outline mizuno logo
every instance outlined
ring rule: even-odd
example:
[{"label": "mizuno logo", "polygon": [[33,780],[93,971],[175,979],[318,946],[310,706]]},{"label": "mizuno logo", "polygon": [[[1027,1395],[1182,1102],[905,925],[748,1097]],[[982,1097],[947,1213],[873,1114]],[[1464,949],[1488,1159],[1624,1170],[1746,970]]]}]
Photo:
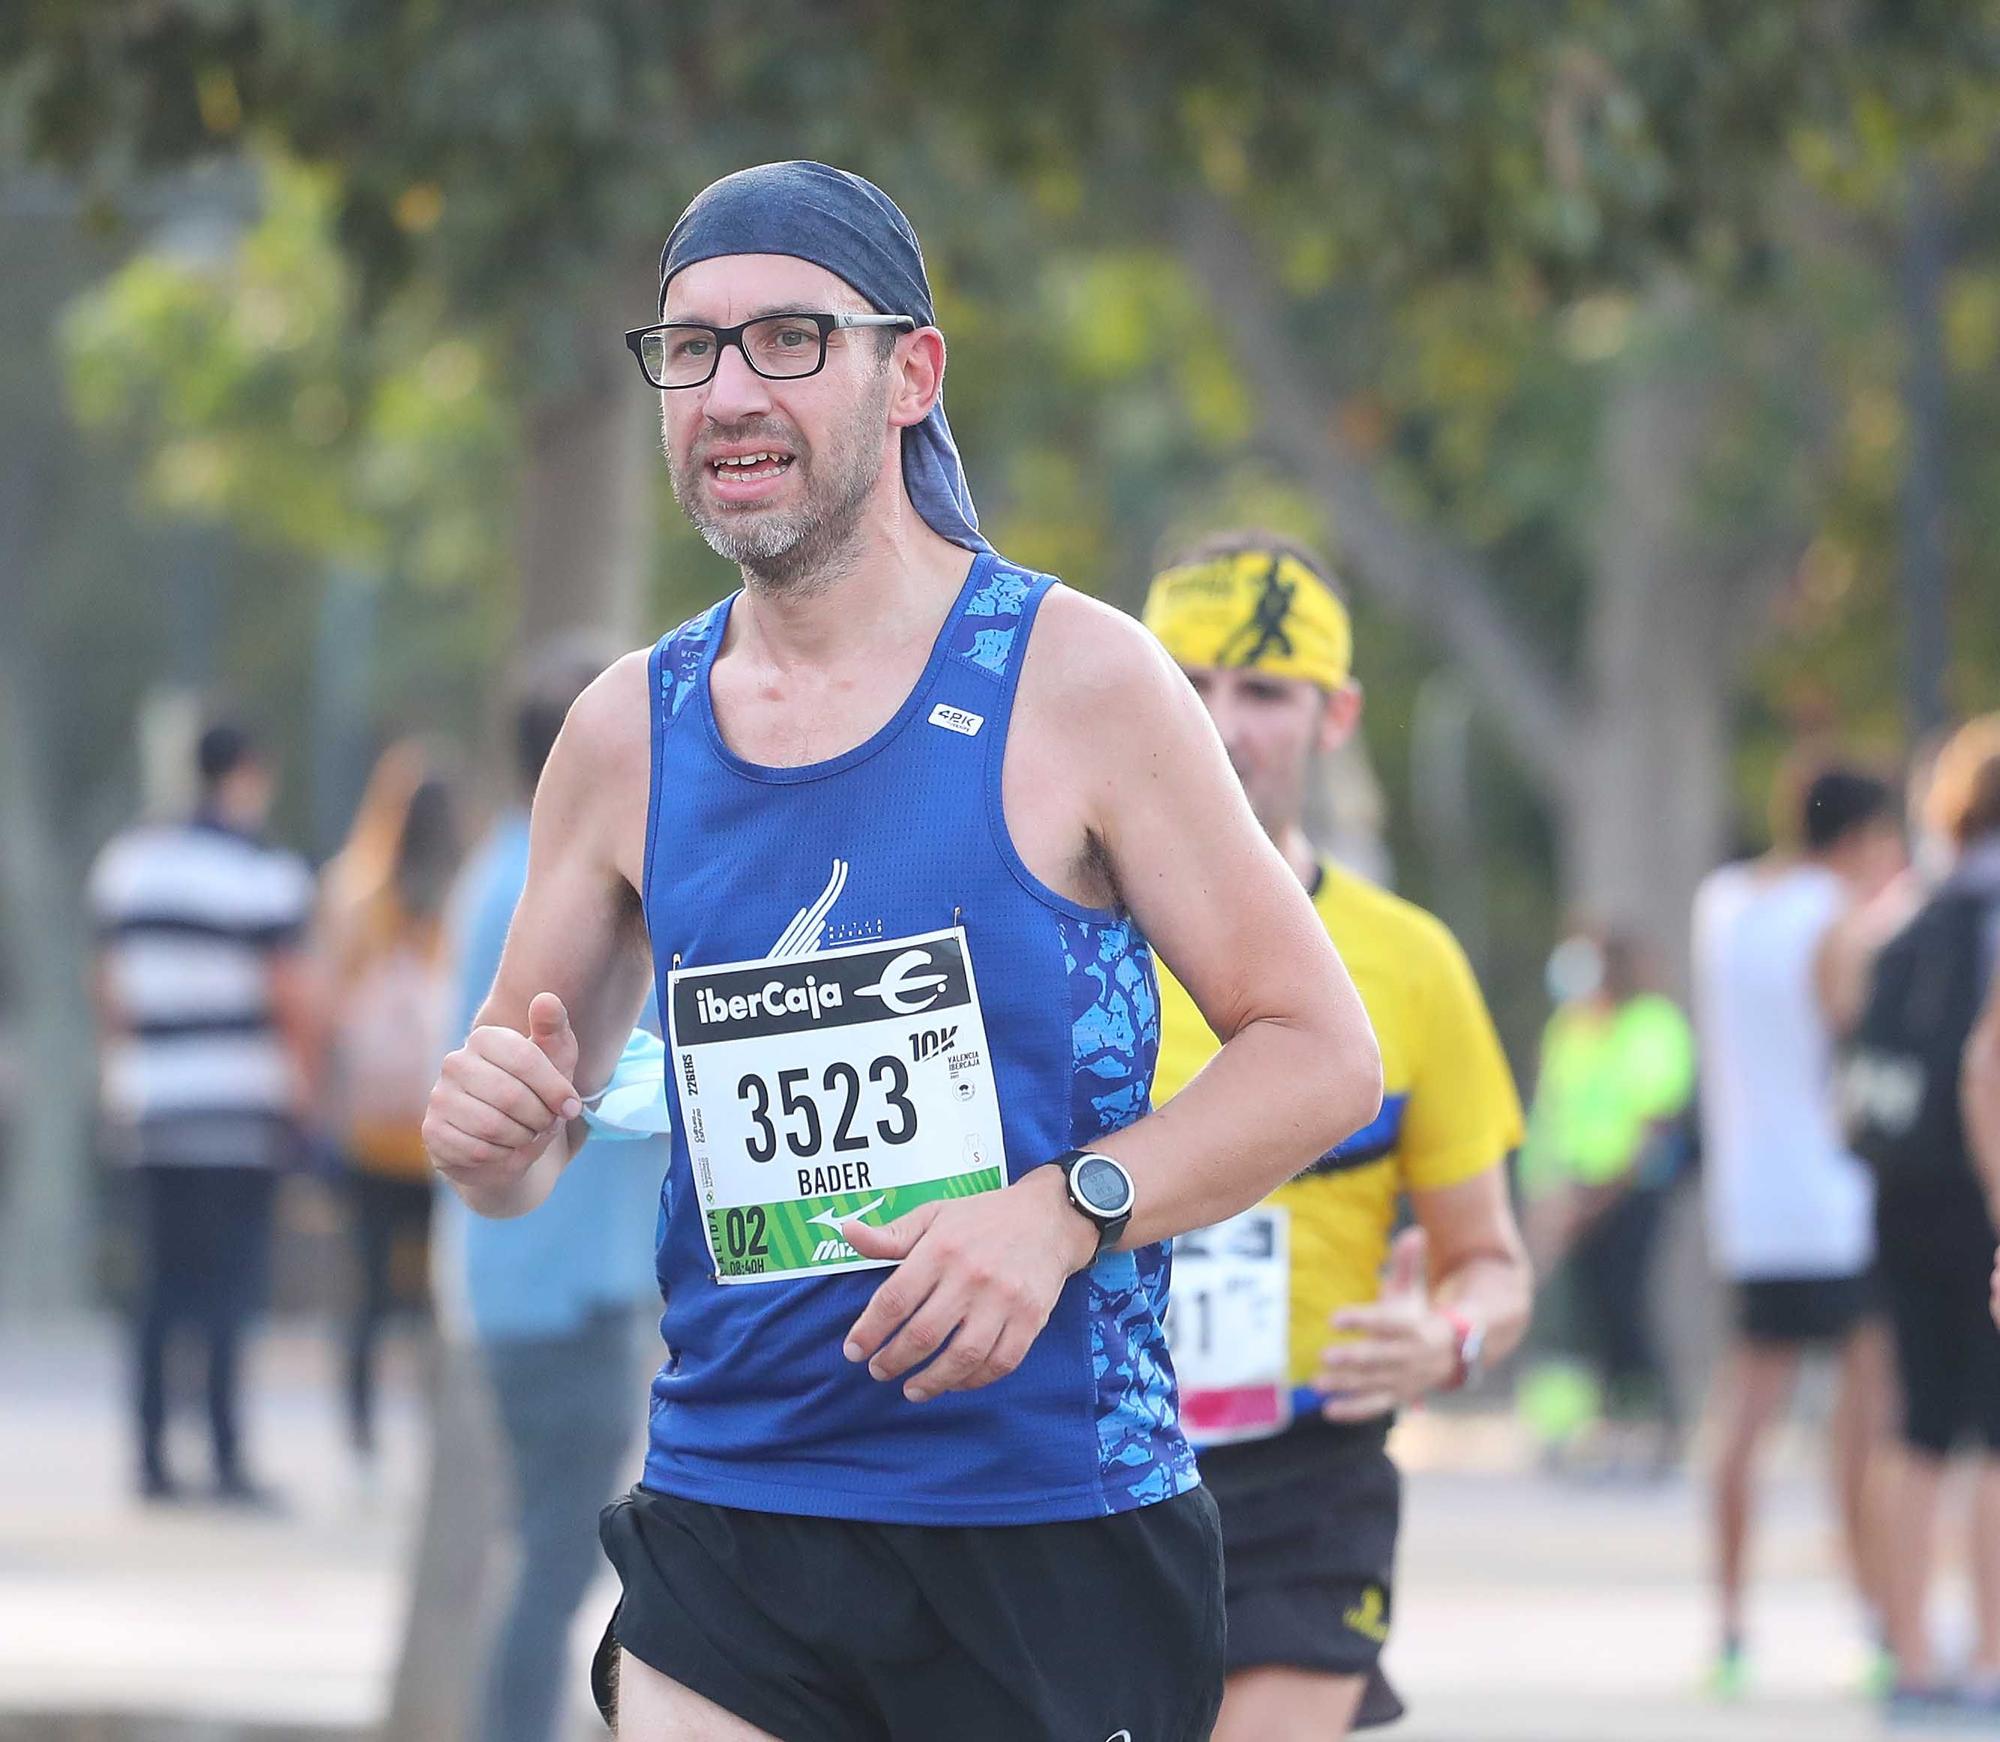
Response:
[{"label": "mizuno logo", "polygon": [[879,1196],[858,1210],[841,1215],[829,1210],[820,1212],[806,1219],[808,1224],[833,1230],[831,1237],[820,1240],[815,1249],[812,1262],[818,1264],[858,1257],[853,1248],[839,1232],[844,1222],[866,1218],[886,1202],[886,1197]]},{"label": "mizuno logo", "polygon": [[1384,1593],[1379,1586],[1372,1584],[1364,1588],[1360,1602],[1347,1610],[1343,1617],[1345,1624],[1354,1632],[1378,1644],[1387,1642],[1388,1630]]},{"label": "mizuno logo", "polygon": [[823,1226],[838,1234],[844,1222],[863,1219],[881,1207],[886,1201],[886,1197],[878,1197],[858,1210],[842,1214],[824,1210],[806,1219],[810,1225]]},{"label": "mizuno logo", "polygon": [[879,997],[889,1009],[899,1015],[916,1014],[930,1007],[948,982],[944,974],[935,972],[923,973],[918,971],[929,966],[931,958],[928,950],[920,948],[903,952],[892,959],[876,983],[857,989],[857,995]]}]

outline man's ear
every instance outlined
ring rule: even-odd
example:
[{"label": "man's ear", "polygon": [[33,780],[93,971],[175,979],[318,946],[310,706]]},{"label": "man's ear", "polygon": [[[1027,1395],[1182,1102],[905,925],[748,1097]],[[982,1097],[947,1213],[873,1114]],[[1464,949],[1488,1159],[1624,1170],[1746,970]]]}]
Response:
[{"label": "man's ear", "polygon": [[1360,683],[1351,680],[1340,688],[1327,694],[1320,723],[1318,749],[1323,753],[1330,753],[1344,746],[1356,733],[1363,713],[1364,696]]},{"label": "man's ear", "polygon": [[925,327],[899,340],[888,366],[896,377],[889,408],[889,421],[894,428],[910,427],[922,422],[940,397],[946,364],[946,349],[943,334],[935,327]]}]

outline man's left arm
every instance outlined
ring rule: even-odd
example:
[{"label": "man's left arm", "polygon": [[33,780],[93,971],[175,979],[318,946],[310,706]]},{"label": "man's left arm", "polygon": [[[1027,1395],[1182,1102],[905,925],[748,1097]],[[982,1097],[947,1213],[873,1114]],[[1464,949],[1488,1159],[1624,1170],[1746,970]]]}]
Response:
[{"label": "man's left arm", "polygon": [[[1150,636],[1124,614],[1073,597],[1060,603],[1068,636],[1050,639],[1048,621],[1030,646],[1016,728],[1032,682],[1042,687],[1034,702],[1064,719],[1069,762],[1044,774],[1073,788],[1084,836],[1109,869],[1123,902],[1224,1042],[1219,1052],[1166,1107],[1089,1145],[1118,1160],[1135,1183],[1135,1209],[1119,1247],[1129,1249],[1219,1221],[1250,1205],[1372,1118],[1381,1099],[1381,1063],[1365,1010],[1302,886],[1255,820],[1200,699]],[[850,1221],[842,1233],[865,1256],[900,1260],[849,1332],[843,1351],[882,1381],[901,1379],[912,1401],[991,1383],[1020,1365],[1070,1276],[1096,1258],[1095,1228],[1069,1205],[1061,1169],[1038,1167],[1000,1193],[920,1207],[880,1230]]]}]

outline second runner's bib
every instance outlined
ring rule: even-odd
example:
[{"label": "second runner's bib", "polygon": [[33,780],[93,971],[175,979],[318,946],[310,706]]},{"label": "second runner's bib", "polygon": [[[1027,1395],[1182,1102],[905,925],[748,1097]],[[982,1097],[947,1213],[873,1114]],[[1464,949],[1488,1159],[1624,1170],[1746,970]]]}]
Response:
[{"label": "second runner's bib", "polygon": [[952,929],[795,956],[674,970],[669,977],[673,1078],[716,1281],[726,1283],[766,1282],[880,1266],[890,1261],[862,1258],[841,1235],[841,1222],[857,1217],[879,1226],[930,1200],[996,1191],[1004,1184],[1004,1159],[995,1078],[964,930]]},{"label": "second runner's bib", "polygon": [[1289,1217],[1284,1207],[1257,1206],[1214,1226],[1179,1236],[1175,1242],[1175,1278],[1167,1319],[1168,1339],[1181,1385],[1183,1425],[1198,1445],[1265,1437],[1281,1431],[1292,1422],[1293,1399],[1288,1377],[1289,1287]]}]

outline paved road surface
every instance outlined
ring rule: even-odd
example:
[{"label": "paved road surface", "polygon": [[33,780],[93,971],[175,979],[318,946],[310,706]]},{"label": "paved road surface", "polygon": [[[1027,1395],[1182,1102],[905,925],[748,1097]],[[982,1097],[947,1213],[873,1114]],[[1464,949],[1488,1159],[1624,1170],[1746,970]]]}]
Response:
[{"label": "paved road surface", "polygon": [[[331,1352],[319,1338],[297,1332],[270,1340],[259,1355],[254,1443],[270,1470],[285,1472],[293,1509],[283,1518],[230,1516],[205,1507],[143,1510],[128,1499],[119,1348],[102,1325],[0,1340],[0,1742],[359,1742],[384,1705],[401,1618],[400,1589],[422,1450],[411,1363],[396,1370],[379,1479],[359,1482],[340,1443]],[[1396,1735],[1413,1742],[1847,1742],[1881,1733],[1870,1711],[1845,1694],[1857,1664],[1852,1614],[1832,1574],[1807,1461],[1795,1449],[1778,1478],[1755,1623],[1760,1686],[1743,1706],[1721,1711],[1694,1694],[1711,1630],[1699,1576],[1704,1553],[1698,1495],[1682,1482],[1621,1489],[1557,1486],[1527,1471],[1510,1424],[1427,1415],[1405,1426],[1400,1447],[1413,1469],[1392,1670],[1414,1708]],[[577,1736],[592,1735],[578,1671]]]}]

